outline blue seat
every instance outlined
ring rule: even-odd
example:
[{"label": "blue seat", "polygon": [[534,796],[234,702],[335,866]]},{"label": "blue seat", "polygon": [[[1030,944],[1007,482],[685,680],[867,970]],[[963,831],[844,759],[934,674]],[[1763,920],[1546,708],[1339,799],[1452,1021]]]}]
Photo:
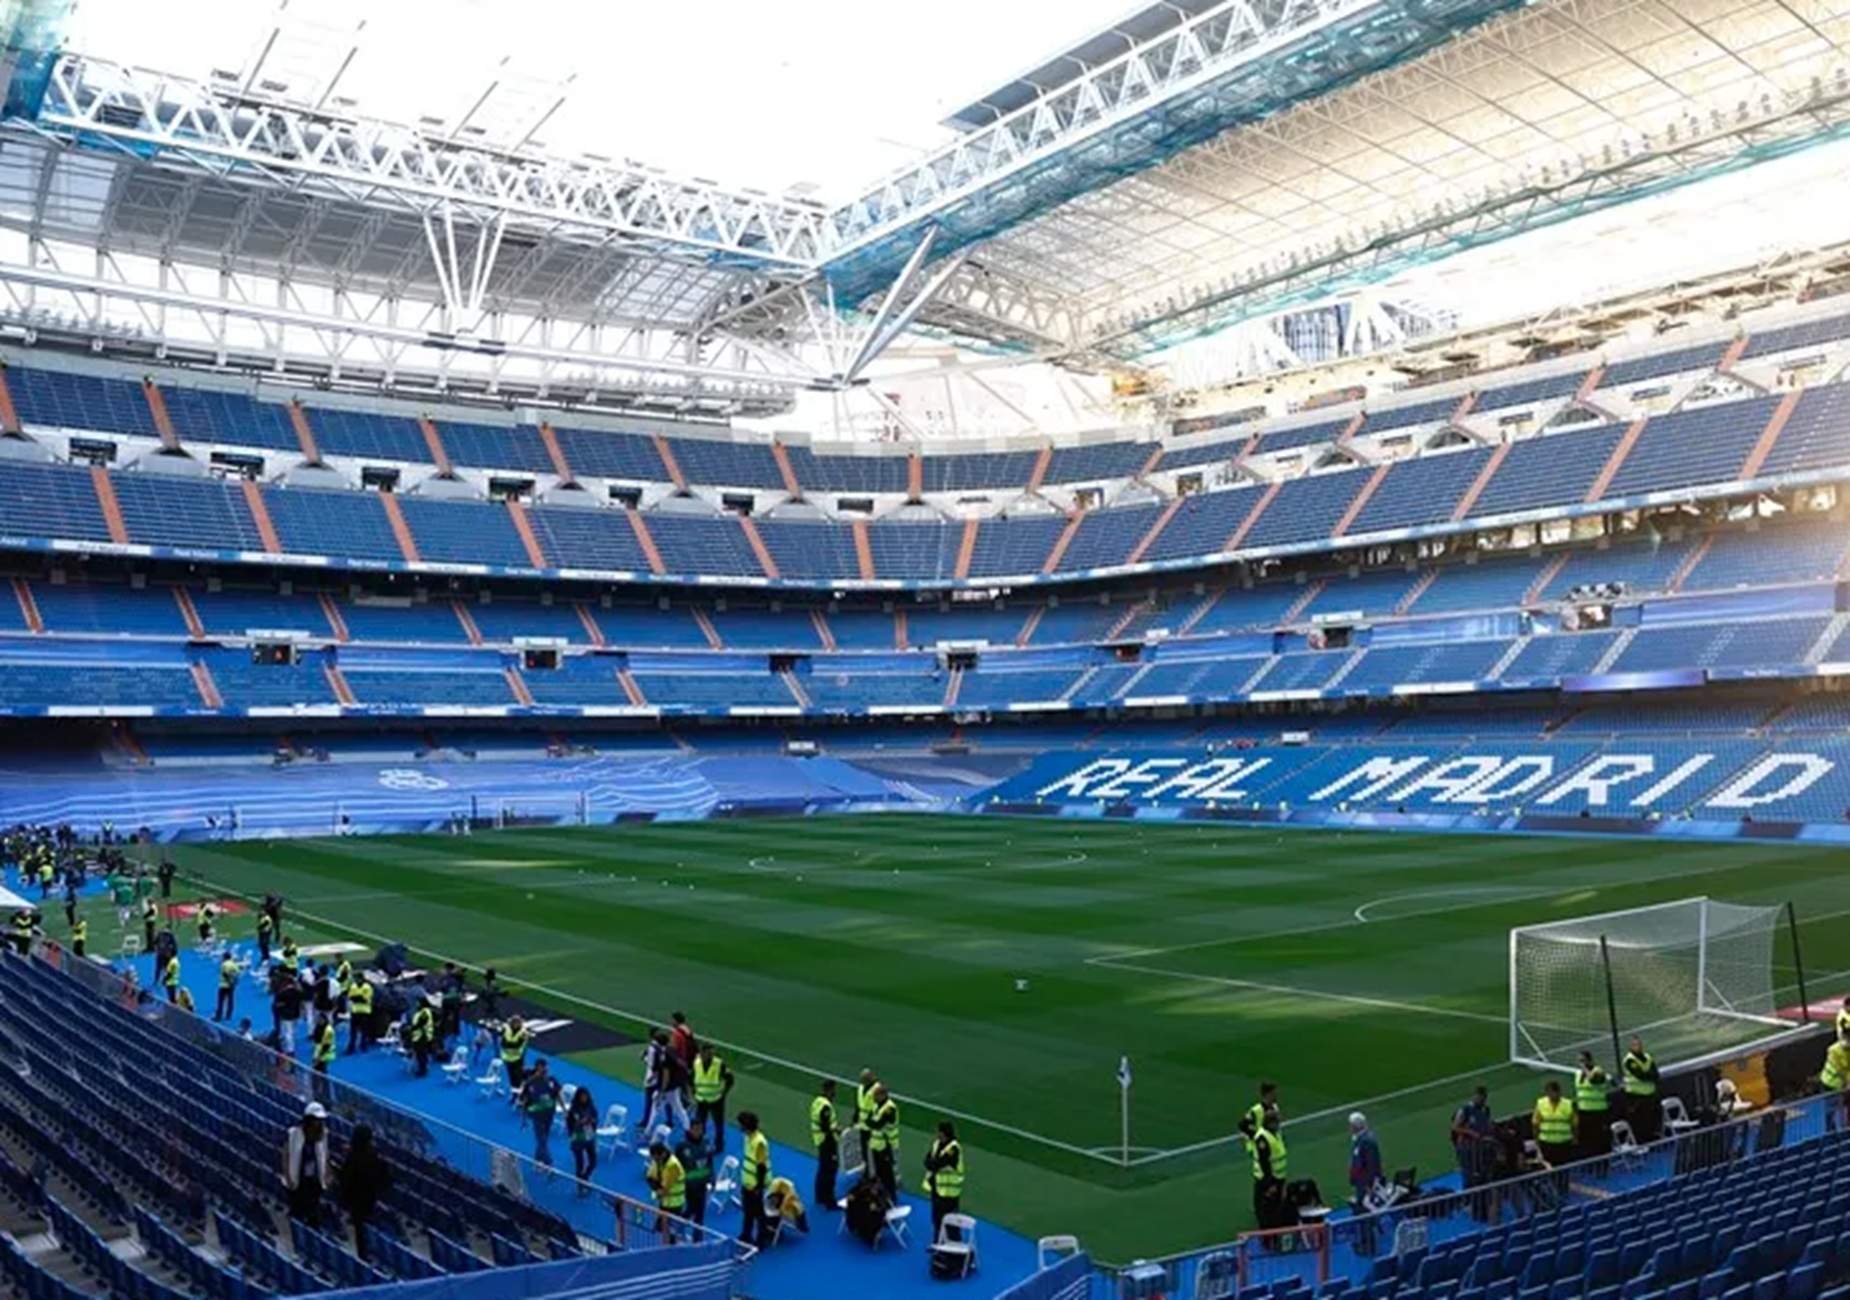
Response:
[{"label": "blue seat", "polygon": [[1776,1272],[1760,1278],[1754,1283],[1752,1290],[1752,1300],[1783,1300],[1785,1288],[1786,1276],[1783,1272]]},{"label": "blue seat", "polygon": [[1719,1269],[1702,1276],[1699,1283],[1698,1300],[1716,1300],[1736,1284],[1736,1275],[1732,1270]]},{"label": "blue seat", "polygon": [[1795,1268],[1787,1275],[1784,1291],[1784,1300],[1816,1300],[1821,1295],[1827,1267],[1822,1263],[1811,1263]]},{"label": "blue seat", "polygon": [[1607,1248],[1594,1253],[1588,1258],[1584,1275],[1587,1286],[1590,1290],[1617,1284],[1621,1276],[1619,1251],[1615,1248]]}]

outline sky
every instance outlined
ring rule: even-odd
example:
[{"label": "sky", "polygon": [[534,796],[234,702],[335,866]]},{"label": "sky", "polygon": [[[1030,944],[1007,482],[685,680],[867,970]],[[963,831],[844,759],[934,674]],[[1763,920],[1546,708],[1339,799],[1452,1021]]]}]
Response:
[{"label": "sky", "polygon": [[[361,50],[339,88],[370,115],[403,121],[461,114],[507,58],[509,79],[540,92],[574,75],[567,106],[537,137],[553,152],[633,159],[679,174],[776,192],[807,184],[819,199],[843,199],[949,137],[937,123],[951,111],[1132,10],[1133,0],[931,0],[930,4],[869,3],[863,0],[708,0],[643,4],[625,0],[294,0],[280,10],[282,23],[307,34],[265,66],[299,85],[315,83],[359,29]],[[168,72],[202,76],[212,69],[241,70],[280,17],[278,7],[258,0],[78,0],[69,29],[71,50]]]}]

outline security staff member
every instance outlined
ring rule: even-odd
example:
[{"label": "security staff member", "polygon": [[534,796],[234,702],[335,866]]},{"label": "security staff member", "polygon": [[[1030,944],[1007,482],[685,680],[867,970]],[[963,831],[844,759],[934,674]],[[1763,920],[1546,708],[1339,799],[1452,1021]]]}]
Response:
[{"label": "security staff member", "polygon": [[711,1041],[701,1044],[693,1066],[692,1075],[695,1106],[695,1119],[701,1121],[714,1136],[715,1154],[723,1154],[725,1101],[735,1083],[734,1074],[723,1060],[715,1055]]},{"label": "security staff member", "polygon": [[332,1063],[337,1055],[336,1032],[332,1019],[323,1015],[317,1021],[311,1037],[313,1050],[312,1055],[313,1070],[316,1077],[314,1083],[316,1095],[325,1101],[327,1096],[326,1080]]},{"label": "security staff member", "polygon": [[30,909],[21,909],[14,912],[10,921],[10,938],[17,952],[22,956],[28,955],[30,949],[33,924]]},{"label": "security staff member", "polygon": [[1828,1131],[1836,1131],[1845,1106],[1850,1104],[1850,1093],[1845,1093],[1850,1084],[1850,1045],[1840,1038],[1831,1044],[1819,1075],[1819,1082],[1822,1092],[1838,1094],[1840,1102],[1837,1106],[1828,1103],[1825,1116]]},{"label": "security staff member", "polygon": [[153,951],[159,915],[159,908],[151,895],[142,901],[141,917],[144,927],[144,950]]},{"label": "security staff member", "polygon": [[199,943],[203,946],[211,943],[214,935],[214,924],[219,910],[212,902],[204,902],[198,907],[197,918],[197,930]]},{"label": "security staff member", "polygon": [[435,1038],[435,1013],[426,1001],[420,1001],[413,1012],[410,1023],[410,1042],[415,1060],[415,1072],[417,1077],[425,1077],[428,1073],[428,1065]]},{"label": "security staff member", "polygon": [[835,1106],[836,1082],[825,1077],[819,1082],[818,1095],[811,1100],[809,1111],[810,1133],[817,1162],[813,1199],[820,1210],[836,1210],[836,1182],[839,1165],[839,1129],[836,1118]]},{"label": "security staff member", "polygon": [[650,1162],[644,1176],[659,1212],[657,1226],[665,1245],[675,1242],[674,1219],[685,1218],[687,1202],[686,1174],[682,1163],[663,1141],[657,1140],[649,1148]]},{"label": "security staff member", "polygon": [[892,1203],[898,1204],[897,1162],[900,1139],[899,1108],[884,1084],[875,1084],[873,1101],[874,1107],[870,1124],[869,1151],[875,1176],[885,1189]]},{"label": "security staff member", "polygon": [[1560,1083],[1552,1078],[1545,1085],[1543,1094],[1537,1101],[1532,1118],[1535,1138],[1545,1162],[1553,1168],[1571,1163],[1574,1152],[1575,1104],[1562,1095]]},{"label": "security staff member", "polygon": [[1263,1129],[1266,1111],[1277,1109],[1277,1086],[1274,1082],[1262,1081],[1259,1085],[1257,1101],[1243,1112],[1237,1128],[1250,1150],[1257,1135]]},{"label": "security staff member", "polygon": [[219,970],[219,980],[213,1021],[229,1021],[233,1016],[236,986],[242,970],[233,956],[228,952],[221,962]]},{"label": "security staff member", "polygon": [[[526,1054],[532,1036],[521,1017],[515,1015],[503,1026],[499,1046],[499,1055],[507,1074],[511,1093],[517,1092],[524,1082],[526,1071]],[[434,1012],[425,1007],[430,1017],[431,1037],[434,1042],[436,1024]]]},{"label": "security staff member", "polygon": [[177,954],[168,958],[162,973],[162,983],[165,988],[170,1002],[177,1001],[180,982],[180,962]]},{"label": "security staff member", "polygon": [[374,986],[363,975],[355,978],[349,986],[347,992],[350,1020],[350,1030],[347,1050],[349,1054],[365,1050],[372,1042],[372,1019],[374,1012]]},{"label": "security staff member", "polygon": [[1622,1061],[1622,1085],[1626,1095],[1627,1117],[1637,1139],[1644,1144],[1655,1141],[1661,1133],[1661,1114],[1657,1099],[1659,1079],[1659,1071],[1651,1054],[1646,1051],[1640,1037],[1634,1036]]},{"label": "security staff member", "polygon": [[765,1194],[771,1180],[770,1148],[768,1140],[761,1130],[758,1117],[753,1111],[741,1111],[737,1119],[745,1139],[744,1161],[741,1172],[742,1222],[740,1240],[748,1245],[769,1246],[771,1238],[770,1226],[765,1216]]},{"label": "security staff member", "polygon": [[952,1121],[940,1120],[936,1136],[925,1154],[925,1188],[930,1197],[933,1239],[937,1239],[945,1215],[959,1212],[965,1175],[964,1155]]},{"label": "security staff member", "polygon": [[1835,1019],[1836,1034],[1838,1041],[1850,1043],[1850,997],[1846,997]]},{"label": "security staff member", "polygon": [[864,1068],[860,1074],[855,1096],[855,1128],[859,1136],[860,1154],[863,1168],[870,1164],[871,1122],[875,1107],[874,1092],[879,1082],[876,1072],[871,1068]]},{"label": "security staff member", "polygon": [[1575,1075],[1575,1093],[1576,1135],[1580,1154],[1583,1158],[1607,1155],[1611,1149],[1611,1131],[1609,1119],[1609,1079],[1603,1069],[1597,1065],[1591,1051],[1582,1051]]},{"label": "security staff member", "polygon": [[348,995],[353,981],[353,968],[350,960],[342,956],[335,970],[333,983],[330,987],[330,997],[337,1002]]},{"label": "security staff member", "polygon": [[1288,1172],[1288,1153],[1279,1112],[1275,1107],[1266,1110],[1261,1126],[1250,1140],[1255,1218],[1262,1229],[1286,1226],[1289,1218],[1285,1189]]},{"label": "security staff member", "polygon": [[300,966],[300,957],[298,948],[293,937],[285,937],[282,945],[281,954],[282,963],[292,971],[298,970]]},{"label": "security staff member", "polygon": [[275,924],[268,910],[259,913],[256,925],[256,936],[261,962],[267,964],[270,960]]},{"label": "security staff member", "polygon": [[86,956],[87,940],[87,919],[78,919],[73,924],[71,937],[72,949],[76,957],[82,958]]}]

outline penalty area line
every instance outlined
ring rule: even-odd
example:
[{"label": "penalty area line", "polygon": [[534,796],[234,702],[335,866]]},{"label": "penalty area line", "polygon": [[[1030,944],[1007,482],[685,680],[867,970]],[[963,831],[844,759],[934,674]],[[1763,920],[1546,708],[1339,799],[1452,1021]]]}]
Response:
[{"label": "penalty area line", "polygon": [[1102,959],[1089,963],[1102,968],[1124,970],[1176,979],[1200,982],[1240,989],[1268,992],[1286,996],[1338,1002],[1380,1009],[1401,1011],[1439,1017],[1446,1017],[1508,1026],[1508,1017],[1431,1005],[1336,992],[1168,969],[1122,960]]}]

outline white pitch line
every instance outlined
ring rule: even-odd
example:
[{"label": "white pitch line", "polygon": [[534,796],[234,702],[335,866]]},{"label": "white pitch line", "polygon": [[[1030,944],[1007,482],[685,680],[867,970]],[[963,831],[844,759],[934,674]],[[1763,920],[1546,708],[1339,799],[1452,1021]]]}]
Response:
[{"label": "white pitch line", "polygon": [[1496,1015],[1345,993],[1333,992],[1174,970],[1122,961],[1105,960],[1092,963],[1104,968],[1124,970],[1251,990],[1437,1016],[1508,1026],[1508,1015]]},{"label": "white pitch line", "polygon": [[1368,910],[1393,902],[1442,897],[1465,898],[1477,898],[1487,901],[1509,901],[1514,896],[1511,891],[1520,894],[1528,892],[1516,886],[1466,886],[1447,889],[1439,889],[1383,896],[1369,901],[1354,909],[1353,916],[1356,922],[1368,923]]}]

